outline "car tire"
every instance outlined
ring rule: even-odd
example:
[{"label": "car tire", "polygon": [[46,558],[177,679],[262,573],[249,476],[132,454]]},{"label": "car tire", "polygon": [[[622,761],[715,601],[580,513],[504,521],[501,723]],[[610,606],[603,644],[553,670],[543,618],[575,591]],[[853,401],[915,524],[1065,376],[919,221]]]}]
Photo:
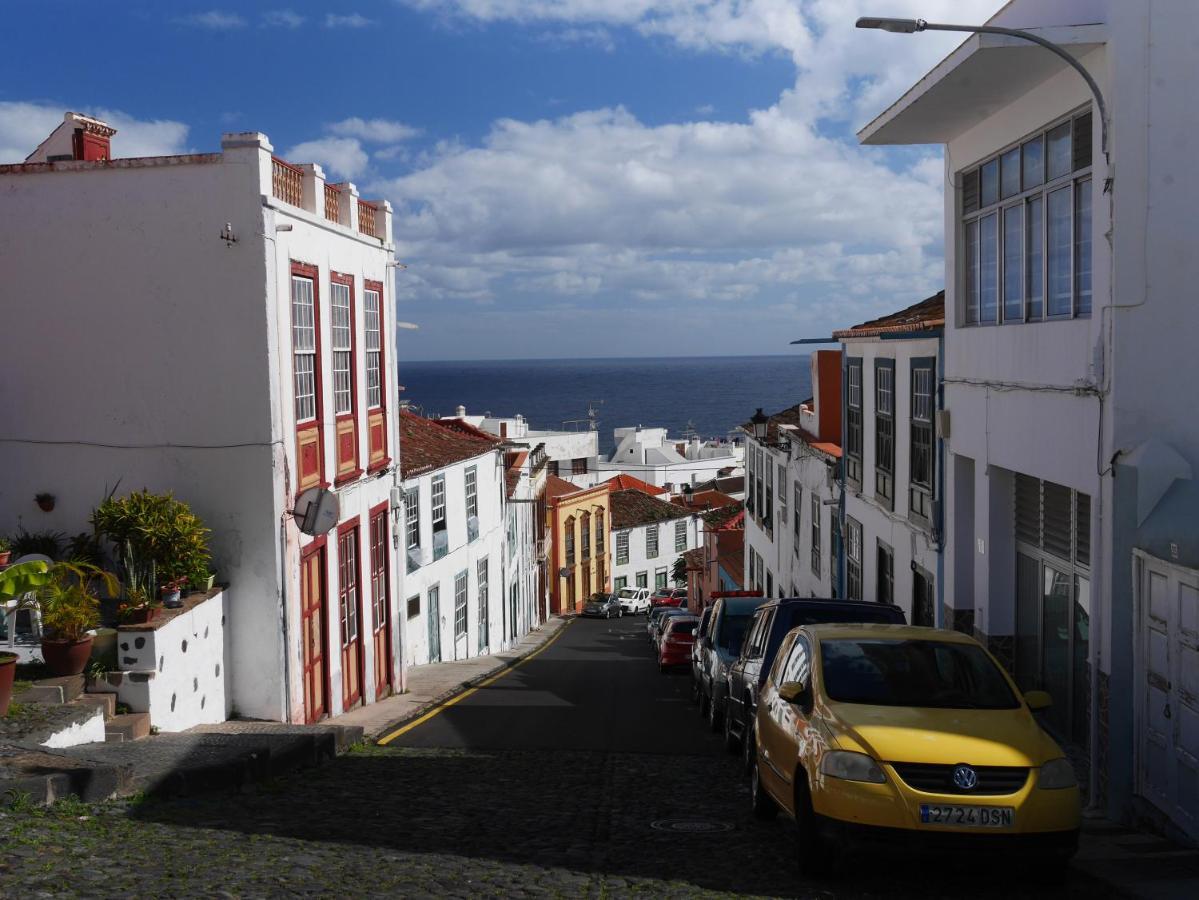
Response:
[{"label": "car tire", "polygon": [[818,818],[812,805],[806,774],[801,769],[796,773],[795,784],[795,819],[798,867],[801,875],[807,877],[823,877],[832,873],[836,860],[833,849],[821,835]]},{"label": "car tire", "polygon": [[771,820],[777,817],[779,810],[778,806],[765,790],[761,783],[759,771],[755,760],[751,773],[751,783],[750,787],[751,799],[751,807],[754,818],[763,821]]},{"label": "car tire", "polygon": [[742,759],[742,767],[744,775],[750,775],[754,762],[756,747],[756,726],[752,718],[744,724],[741,741]]}]

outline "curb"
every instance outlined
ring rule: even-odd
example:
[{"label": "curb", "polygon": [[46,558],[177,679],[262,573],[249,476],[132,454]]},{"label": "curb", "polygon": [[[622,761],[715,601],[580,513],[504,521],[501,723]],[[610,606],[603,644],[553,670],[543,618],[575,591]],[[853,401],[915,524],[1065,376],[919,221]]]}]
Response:
[{"label": "curb", "polygon": [[562,623],[553,633],[537,644],[527,649],[519,655],[503,661],[487,671],[478,674],[446,690],[379,729],[375,736],[369,739],[371,744],[378,745],[379,739],[385,737],[391,733],[468,690],[494,677],[499,673],[515,667],[533,653],[539,651],[551,639],[567,628],[576,617],[554,614]]}]

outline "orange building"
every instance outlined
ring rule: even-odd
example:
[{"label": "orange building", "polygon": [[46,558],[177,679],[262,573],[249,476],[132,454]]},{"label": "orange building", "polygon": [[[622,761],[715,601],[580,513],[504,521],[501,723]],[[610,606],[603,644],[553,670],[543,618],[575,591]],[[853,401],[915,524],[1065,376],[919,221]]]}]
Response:
[{"label": "orange building", "polygon": [[552,563],[550,567],[551,597],[551,613],[575,613],[581,611],[586,600],[594,593],[609,590],[610,568],[610,537],[611,517],[608,483],[582,489],[551,474],[546,482],[547,526],[552,542]]}]

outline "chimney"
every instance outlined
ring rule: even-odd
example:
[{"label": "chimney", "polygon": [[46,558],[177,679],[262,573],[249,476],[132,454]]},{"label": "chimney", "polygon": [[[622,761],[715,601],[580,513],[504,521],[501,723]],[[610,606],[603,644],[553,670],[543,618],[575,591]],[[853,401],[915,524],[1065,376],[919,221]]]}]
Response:
[{"label": "chimney", "polygon": [[456,415],[458,418],[462,418],[466,416],[466,409],[464,405],[460,405],[456,407]]},{"label": "chimney", "polygon": [[26,163],[41,163],[67,160],[100,161],[111,159],[111,138],[117,130],[103,121],[69,111],[64,114],[64,120],[55,129],[26,159]]}]

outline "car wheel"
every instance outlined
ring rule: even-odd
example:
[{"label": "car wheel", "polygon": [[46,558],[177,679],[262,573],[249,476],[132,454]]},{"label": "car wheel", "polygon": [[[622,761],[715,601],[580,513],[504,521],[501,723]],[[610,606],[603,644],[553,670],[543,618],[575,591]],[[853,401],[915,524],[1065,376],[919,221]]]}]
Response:
[{"label": "car wheel", "polygon": [[737,736],[733,731],[732,724],[733,717],[731,713],[731,706],[726,702],[726,709],[724,717],[724,726],[723,730],[724,744],[727,751],[731,753],[736,753],[740,749]]},{"label": "car wheel", "polygon": [[753,766],[756,750],[756,726],[752,718],[744,724],[741,742],[742,740],[742,758],[743,770],[746,775],[750,774]]},{"label": "car wheel", "polygon": [[720,710],[717,704],[715,695],[713,694],[709,701],[707,713],[708,727],[714,733],[719,732],[722,724],[722,718]]},{"label": "car wheel", "polygon": [[824,839],[820,832],[819,822],[812,806],[808,782],[802,769],[796,773],[795,804],[795,821],[797,836],[798,865],[801,875],[811,877],[821,877],[830,874],[835,864],[835,856],[832,848]]},{"label": "car wheel", "polygon": [[751,773],[751,793],[752,813],[755,818],[764,821],[774,819],[779,811],[777,804],[766,792],[761,783],[759,771],[755,761]]}]

